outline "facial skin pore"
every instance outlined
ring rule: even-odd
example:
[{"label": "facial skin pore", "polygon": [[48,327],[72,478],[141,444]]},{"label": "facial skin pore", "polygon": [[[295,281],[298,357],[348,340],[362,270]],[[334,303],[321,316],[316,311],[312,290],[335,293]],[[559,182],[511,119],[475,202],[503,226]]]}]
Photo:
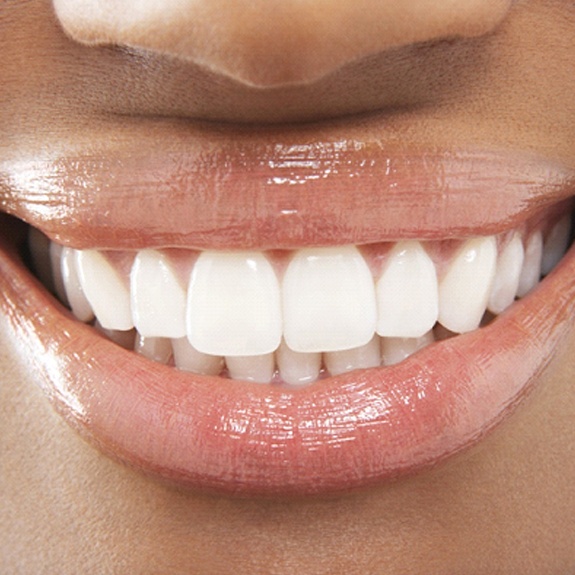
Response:
[{"label": "facial skin pore", "polygon": [[[269,2],[133,2],[134,11],[114,11],[102,0],[7,0],[0,7],[0,208],[18,184],[7,167],[52,155],[90,151],[97,162],[104,144],[119,153],[144,140],[152,153],[166,147],[176,151],[213,139],[229,139],[254,131],[269,135],[270,142],[321,140],[362,133],[386,143],[409,142],[429,145],[474,146],[533,152],[575,168],[575,7],[564,0],[413,2],[340,1],[329,10],[324,2],[287,2],[272,16]],[[575,337],[569,336],[518,411],[474,447],[421,474],[344,495],[309,499],[231,499],[170,487],[108,459],[78,437],[51,408],[6,317],[0,323],[0,563],[7,574],[237,574],[368,574],[563,575],[575,571],[575,462],[572,453],[575,442]],[[50,174],[32,173],[26,182],[50,178]]]}]

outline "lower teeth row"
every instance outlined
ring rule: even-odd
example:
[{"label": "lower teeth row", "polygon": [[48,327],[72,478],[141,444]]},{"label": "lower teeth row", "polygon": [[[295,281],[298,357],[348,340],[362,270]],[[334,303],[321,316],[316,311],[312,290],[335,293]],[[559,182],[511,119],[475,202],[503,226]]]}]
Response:
[{"label": "lower teeth row", "polygon": [[114,341],[149,358],[191,372],[265,383],[276,381],[294,385],[306,385],[326,374],[336,375],[353,370],[397,363],[435,340],[476,329],[487,318],[504,311],[518,297],[523,297],[558,263],[568,247],[571,225],[567,215],[546,230],[516,231],[499,236],[477,237],[458,243],[447,260],[442,242],[401,241],[395,244],[383,244],[376,255],[364,253],[354,246],[307,248],[288,253],[190,251],[186,250],[142,250],[138,252],[110,252],[62,248],[32,228],[29,242],[34,268],[46,285],[50,285],[79,320],[94,324]]}]

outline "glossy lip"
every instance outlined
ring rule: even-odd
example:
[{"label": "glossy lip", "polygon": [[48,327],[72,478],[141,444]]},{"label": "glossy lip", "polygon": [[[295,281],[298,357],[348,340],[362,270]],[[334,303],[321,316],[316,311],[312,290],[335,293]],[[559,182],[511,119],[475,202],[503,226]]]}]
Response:
[{"label": "glossy lip", "polygon": [[[143,471],[193,488],[240,496],[326,494],[366,486],[426,468],[478,441],[513,409],[553,357],[563,337],[572,329],[575,303],[575,254],[574,249],[535,291],[481,330],[431,345],[401,364],[328,378],[300,391],[290,392],[274,387],[183,373],[125,351],[78,322],[40,287],[18,260],[13,249],[4,243],[0,253],[0,306],[22,348],[22,354],[41,375],[41,385],[60,413],[88,439],[107,453]],[[514,162],[508,176],[522,165],[525,171],[511,196],[512,202],[487,203],[490,220],[469,224],[477,210],[468,185],[485,190],[485,183],[461,183],[461,164],[440,161],[442,172],[452,164],[460,167],[448,174],[449,188],[442,191],[443,204],[428,206],[427,219],[412,224],[413,233],[453,235],[462,229],[482,234],[507,227],[553,201],[567,197],[567,175],[541,163]],[[392,226],[388,218],[382,225],[380,235],[399,237],[412,220],[405,215]],[[413,203],[398,173],[401,193],[394,195],[397,186],[387,189],[405,214]],[[62,223],[54,233],[80,243],[79,228]],[[13,212],[26,211],[26,201],[16,188]],[[114,247],[123,247],[122,234],[131,235],[129,226],[112,236]],[[278,246],[284,238],[281,225],[276,235],[266,234],[266,241]],[[418,194],[429,199],[435,197],[430,181]],[[160,242],[164,236],[156,227],[145,240]],[[56,221],[45,212],[39,219],[44,229]],[[469,172],[478,165],[477,156],[463,164]],[[416,157],[397,164],[422,167]],[[216,229],[211,239],[230,240]],[[322,231],[308,240],[322,243]],[[38,214],[50,205],[38,204]],[[94,240],[92,228],[85,235]],[[445,224],[459,220],[459,226]]]},{"label": "glossy lip", "polygon": [[[59,243],[77,248],[129,249],[167,246],[203,249],[288,249],[311,245],[365,244],[409,238],[435,239],[497,233],[517,226],[546,207],[570,196],[575,185],[575,175],[572,169],[531,154],[472,150],[455,151],[418,146],[402,147],[373,139],[342,139],[339,130],[319,142],[307,132],[219,132],[216,128],[187,137],[176,130],[168,138],[164,130],[157,134],[135,132],[130,136],[140,142],[138,149],[124,143],[110,150],[96,137],[91,148],[27,160],[0,160],[0,204],[3,210],[31,224]],[[2,183],[9,192],[2,195]]]}]

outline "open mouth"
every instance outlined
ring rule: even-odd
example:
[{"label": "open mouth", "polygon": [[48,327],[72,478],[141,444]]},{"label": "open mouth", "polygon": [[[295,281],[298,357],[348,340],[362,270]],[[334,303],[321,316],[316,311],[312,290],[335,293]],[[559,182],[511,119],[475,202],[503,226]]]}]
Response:
[{"label": "open mouth", "polygon": [[[43,287],[25,269],[10,238],[4,236],[1,254],[3,309],[56,408],[81,433],[107,453],[143,471],[194,488],[245,495],[330,493],[370,485],[431,466],[477,442],[515,407],[552,358],[573,322],[575,256],[566,253],[572,238],[572,204],[568,178],[545,167],[543,179],[508,195],[519,205],[492,204],[487,217],[474,214],[473,195],[444,191],[442,205],[435,205],[436,192],[428,193],[430,215],[420,208],[414,225],[400,196],[382,217],[379,236],[366,206],[357,207],[349,195],[350,222],[372,222],[334,232],[334,226],[313,233],[310,195],[291,197],[290,211],[275,204],[277,233],[270,229],[272,210],[254,217],[255,231],[239,233],[247,218],[221,233],[222,226],[199,232],[198,215],[183,235],[171,236],[156,226],[153,238],[129,226],[111,235],[82,216],[84,206],[74,206],[74,225],[24,205],[25,201],[3,202],[9,212],[31,223],[27,250],[32,267]],[[173,205],[155,216],[169,228],[179,216]],[[281,222],[295,214],[303,220],[292,231]],[[110,221],[124,216],[110,210]]]},{"label": "open mouth", "polygon": [[555,268],[567,250],[571,234],[570,201],[553,206],[519,228],[496,235],[468,239],[420,242],[413,240],[358,246],[320,247],[286,251],[198,251],[179,249],[147,249],[134,251],[77,250],[54,243],[32,227],[29,243],[33,266],[45,284],[80,321],[93,325],[113,342],[153,360],[188,372],[293,388],[311,384],[319,379],[361,369],[397,364],[428,345],[485,326],[514,303],[515,299],[525,297]]}]

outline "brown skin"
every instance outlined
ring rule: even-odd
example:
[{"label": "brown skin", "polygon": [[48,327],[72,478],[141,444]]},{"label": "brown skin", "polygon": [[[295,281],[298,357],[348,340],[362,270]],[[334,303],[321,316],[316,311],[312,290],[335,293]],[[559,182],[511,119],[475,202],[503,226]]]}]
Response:
[{"label": "brown skin", "polygon": [[[575,385],[575,337],[566,343],[521,408],[478,445],[426,473],[374,489],[321,500],[279,501],[232,500],[183,492],[164,486],[105,458],[84,442],[54,413],[36,385],[3,317],[0,322],[0,563],[6,575],[127,574],[310,574],[564,575],[575,571]],[[0,156],[9,159],[46,145],[72,145],[103,129],[113,112],[176,115],[248,122],[322,118],[382,108],[387,115],[384,137],[456,145],[477,144],[533,150],[575,166],[575,7],[565,0],[526,0],[516,3],[494,34],[415,48],[410,44],[349,63],[349,56],[331,62],[333,74],[296,87],[277,87],[260,92],[235,79],[207,72],[193,63],[76,44],[61,34],[48,2],[7,0],[0,5],[0,127],[9,136],[0,142]],[[246,49],[245,79],[257,56]],[[317,126],[318,136],[330,130],[329,121]],[[120,129],[126,118],[113,117]],[[390,111],[398,103],[404,104],[402,111]],[[351,130],[357,119],[344,120]],[[430,25],[428,38],[437,38]]]}]

